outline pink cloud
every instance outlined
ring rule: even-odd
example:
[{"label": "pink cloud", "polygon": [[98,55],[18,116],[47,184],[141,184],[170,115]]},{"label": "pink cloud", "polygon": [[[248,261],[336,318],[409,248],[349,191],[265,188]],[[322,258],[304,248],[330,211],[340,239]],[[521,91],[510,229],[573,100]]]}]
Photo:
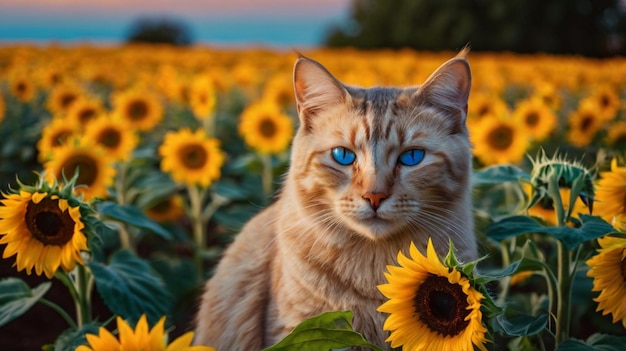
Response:
[{"label": "pink cloud", "polygon": [[115,0],[97,1],[91,0],[87,1],[81,0],[2,0],[0,7],[1,13],[19,12],[24,13],[44,13],[52,15],[72,13],[79,14],[89,13],[108,14],[120,14],[163,13],[187,16],[187,15],[216,17],[221,16],[230,17],[255,15],[259,16],[276,15],[292,15],[300,17],[314,15],[330,15],[343,13],[351,0],[220,0]]}]

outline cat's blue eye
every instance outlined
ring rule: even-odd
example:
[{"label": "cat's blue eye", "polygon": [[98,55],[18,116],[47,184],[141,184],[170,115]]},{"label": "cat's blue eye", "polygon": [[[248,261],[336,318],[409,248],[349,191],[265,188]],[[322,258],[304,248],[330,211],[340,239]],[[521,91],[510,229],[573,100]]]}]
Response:
[{"label": "cat's blue eye", "polygon": [[404,152],[400,155],[398,160],[400,164],[404,165],[405,166],[414,166],[418,164],[423,160],[425,153],[425,151],[421,149],[411,149]]},{"label": "cat's blue eye", "polygon": [[334,160],[338,163],[342,165],[350,165],[355,161],[356,157],[355,153],[352,151],[346,148],[342,147],[336,147],[331,150],[331,154]]}]

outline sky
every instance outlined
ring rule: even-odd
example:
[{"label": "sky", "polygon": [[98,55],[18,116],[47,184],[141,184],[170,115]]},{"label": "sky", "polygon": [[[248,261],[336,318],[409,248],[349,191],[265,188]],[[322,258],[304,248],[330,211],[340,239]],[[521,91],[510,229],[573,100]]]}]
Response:
[{"label": "sky", "polygon": [[21,41],[73,43],[91,42],[96,43],[117,43],[124,40],[134,20],[138,18],[170,18],[182,21],[190,28],[194,42],[210,44],[239,46],[252,44],[279,47],[311,47],[320,45],[328,28],[347,19],[351,0],[76,0],[0,0],[0,44]]}]

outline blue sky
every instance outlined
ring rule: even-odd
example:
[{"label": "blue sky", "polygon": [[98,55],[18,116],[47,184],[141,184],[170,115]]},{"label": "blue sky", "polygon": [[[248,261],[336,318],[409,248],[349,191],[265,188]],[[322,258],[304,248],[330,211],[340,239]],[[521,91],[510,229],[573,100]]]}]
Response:
[{"label": "blue sky", "polygon": [[238,45],[257,44],[282,47],[297,46],[315,46],[321,43],[329,26],[346,19],[350,0],[232,0],[228,1],[214,0],[111,0],[107,1],[85,0],[0,0],[0,43],[17,41],[58,42],[93,42],[114,43],[124,40],[134,19],[141,17],[166,17],[180,20],[188,25],[196,42],[225,45]]}]

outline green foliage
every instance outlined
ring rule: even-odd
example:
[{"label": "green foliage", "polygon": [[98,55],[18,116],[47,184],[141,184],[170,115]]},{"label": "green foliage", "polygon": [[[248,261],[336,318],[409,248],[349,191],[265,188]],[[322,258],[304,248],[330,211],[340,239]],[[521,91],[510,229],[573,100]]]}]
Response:
[{"label": "green foliage", "polygon": [[170,45],[184,46],[192,44],[191,30],[181,21],[169,18],[140,18],[133,23],[127,37],[127,41],[133,43],[172,44]]},{"label": "green foliage", "polygon": [[325,350],[340,349],[355,346],[365,347],[375,351],[382,351],[382,349],[366,341],[363,336],[352,329],[351,322],[353,313],[349,311],[342,312],[332,312],[324,313],[316,317],[313,317],[303,322],[294,329],[291,333],[278,343],[262,351],[289,351],[312,350]]},{"label": "green foliage", "polygon": [[562,54],[579,54],[593,56],[610,56],[624,53],[624,47],[612,45],[614,39],[623,40],[623,30],[626,24],[626,14],[619,0],[584,1],[560,0],[556,1],[528,0],[501,1],[495,0],[401,0],[397,1],[375,0],[353,0],[347,25],[332,27],[326,39],[326,44],[333,47],[348,46],[367,49],[380,48],[412,48],[420,50],[447,50],[458,49],[468,44],[476,51],[510,51],[522,53],[533,53],[540,52]]},{"label": "green foliage", "polygon": [[521,215],[515,215],[506,217],[495,222],[487,228],[486,235],[493,240],[500,241],[517,236],[527,234],[538,233],[550,235],[560,240],[566,245],[569,250],[573,250],[584,243],[615,231],[613,227],[605,221],[598,217],[586,215],[580,215],[581,222],[581,227],[557,226],[544,226],[537,222],[534,218]]},{"label": "green foliage", "polygon": [[107,305],[113,313],[118,314],[135,323],[144,312],[152,325],[169,312],[172,302],[172,298],[161,278],[157,276],[147,262],[126,250],[119,250],[112,255],[110,261],[107,265],[90,261],[88,265],[93,273],[98,291]]},{"label": "green foliage", "polygon": [[93,334],[98,335],[100,326],[99,323],[89,323],[84,325],[78,329],[69,329],[64,332],[56,339],[54,344],[50,346],[50,351],[74,351],[77,347],[86,343],[86,334]]},{"label": "green foliage", "polygon": [[31,290],[27,284],[19,278],[9,277],[0,280],[0,327],[25,313],[47,293],[51,286],[51,282],[45,282]]},{"label": "green foliage", "polygon": [[138,228],[148,230],[166,239],[172,239],[172,234],[164,228],[149,218],[138,208],[132,205],[120,205],[114,202],[106,201],[97,204],[98,211],[101,215],[103,219],[109,219],[132,225]]}]

